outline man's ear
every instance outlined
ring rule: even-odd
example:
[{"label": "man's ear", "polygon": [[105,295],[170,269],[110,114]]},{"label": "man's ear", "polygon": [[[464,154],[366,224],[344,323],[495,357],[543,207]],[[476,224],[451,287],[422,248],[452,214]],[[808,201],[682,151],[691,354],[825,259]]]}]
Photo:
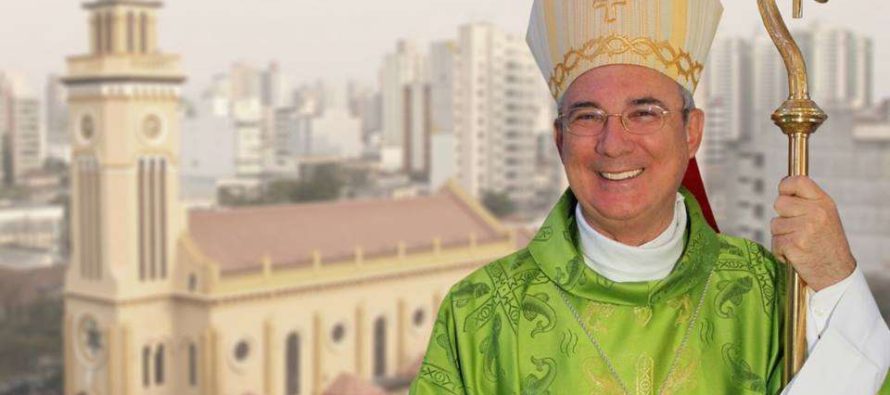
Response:
[{"label": "man's ear", "polygon": [[562,124],[559,119],[555,119],[553,123],[553,134],[554,142],[558,151],[559,157],[560,155],[561,162],[564,162],[563,151],[563,144],[562,146],[563,141]]},{"label": "man's ear", "polygon": [[702,110],[695,108],[690,111],[688,117],[685,127],[686,133],[688,152],[688,158],[691,158],[695,156],[701,145],[703,137],[703,130],[705,118],[705,114]]}]

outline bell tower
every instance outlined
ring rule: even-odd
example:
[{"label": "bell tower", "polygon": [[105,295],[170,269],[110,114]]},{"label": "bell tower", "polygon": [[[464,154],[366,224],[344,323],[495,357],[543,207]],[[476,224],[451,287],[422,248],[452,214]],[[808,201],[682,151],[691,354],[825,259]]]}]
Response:
[{"label": "bell tower", "polygon": [[82,5],[87,12],[89,53],[67,58],[68,72],[65,80],[69,93],[69,127],[72,142],[71,185],[71,228],[72,255],[65,286],[65,394],[127,394],[142,386],[142,376],[137,363],[145,346],[154,367],[156,359],[161,372],[146,384],[165,385],[163,372],[166,359],[162,338],[168,333],[175,258],[175,242],[184,229],[184,215],[178,203],[180,126],[179,117],[180,88],[185,79],[180,69],[180,56],[160,52],[157,45],[157,11],[163,6],[159,0],[96,0]]}]

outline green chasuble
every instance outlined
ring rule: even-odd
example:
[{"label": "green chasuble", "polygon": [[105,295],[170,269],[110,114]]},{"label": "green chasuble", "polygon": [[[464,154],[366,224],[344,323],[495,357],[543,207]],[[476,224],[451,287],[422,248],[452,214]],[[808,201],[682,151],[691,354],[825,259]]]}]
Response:
[{"label": "green chasuble", "polygon": [[579,253],[574,209],[576,201],[570,190],[562,197],[527,248],[482,267],[454,286],[442,302],[423,364],[411,388],[410,394],[636,394],[779,394],[782,366],[781,345],[784,266],[759,244],[715,233],[707,224],[695,199],[684,189],[688,217],[684,253],[670,275],[660,281],[617,283],[604,278],[588,267]]}]

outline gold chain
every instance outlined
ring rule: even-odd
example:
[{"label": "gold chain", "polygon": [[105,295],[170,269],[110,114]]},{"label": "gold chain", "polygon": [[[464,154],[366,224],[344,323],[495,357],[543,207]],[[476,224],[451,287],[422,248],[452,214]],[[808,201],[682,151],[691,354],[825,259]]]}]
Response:
[{"label": "gold chain", "polygon": [[[596,338],[581,318],[576,308],[569,301],[565,291],[561,288],[557,287],[562,299],[573,315],[597,351],[602,360],[605,362],[610,372],[613,377],[621,387],[625,395],[630,395],[628,388],[618,373],[614,365],[608,357]],[[662,395],[665,389],[666,383],[673,373],[680,355],[688,342],[689,336],[692,331],[697,320],[710,284],[713,274],[712,270],[706,282],[699,301],[688,325],[686,333],[671,362],[670,366],[662,384],[659,388],[658,394]]]}]

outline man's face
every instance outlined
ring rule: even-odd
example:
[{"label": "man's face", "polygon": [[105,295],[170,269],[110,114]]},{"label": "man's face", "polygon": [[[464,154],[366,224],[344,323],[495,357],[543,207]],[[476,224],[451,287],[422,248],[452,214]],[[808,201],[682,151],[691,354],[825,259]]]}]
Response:
[{"label": "man's face", "polygon": [[675,198],[689,160],[695,153],[700,143],[703,115],[698,109],[690,113],[688,121],[684,123],[682,112],[683,101],[678,84],[663,74],[648,68],[632,65],[609,65],[590,70],[575,80],[567,90],[560,111],[565,115],[578,106],[599,108],[608,113],[621,113],[642,101],[656,104],[669,111],[662,129],[647,135],[631,134],[624,129],[618,117],[609,117],[602,133],[596,136],[580,136],[570,133],[557,122],[554,133],[556,143],[572,190],[580,203],[586,218],[594,227],[615,237],[615,231],[651,226],[663,228],[672,217]]}]

